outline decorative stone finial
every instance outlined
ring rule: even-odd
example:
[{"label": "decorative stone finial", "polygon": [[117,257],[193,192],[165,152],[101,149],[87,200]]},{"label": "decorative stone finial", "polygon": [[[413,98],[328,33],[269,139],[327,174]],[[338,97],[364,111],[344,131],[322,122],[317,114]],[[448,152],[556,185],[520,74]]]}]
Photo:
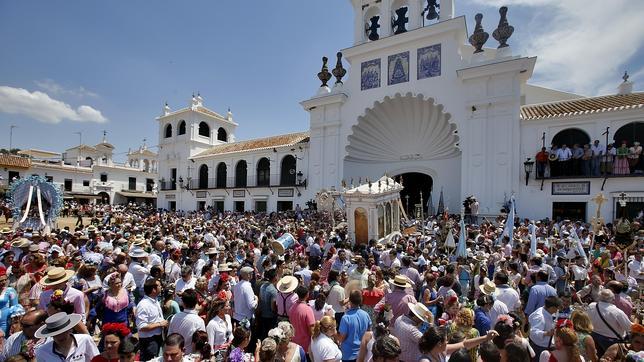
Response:
[{"label": "decorative stone finial", "polygon": [[423,11],[422,13],[423,15],[427,12],[426,19],[428,20],[439,19],[439,14],[436,9],[441,7],[440,6],[437,2],[437,0],[427,0],[427,5]]},{"label": "decorative stone finial", "polygon": [[409,19],[406,15],[408,8],[406,7],[401,7],[395,11],[396,16],[394,19],[392,16],[391,25],[392,29],[394,29],[394,34],[399,34],[403,33],[407,31],[405,26]]},{"label": "decorative stone finial", "polygon": [[370,18],[370,23],[372,24],[365,24],[365,30],[368,36],[368,40],[375,41],[379,39],[378,29],[380,26],[378,22],[380,17],[378,16],[374,16]]},{"label": "decorative stone finial", "polygon": [[343,68],[342,61],[342,53],[338,51],[337,56],[337,61],[335,67],[332,71],[333,76],[337,79],[336,80],[335,84],[343,84],[342,79],[342,78],[347,72],[345,68]]},{"label": "decorative stone finial", "polygon": [[481,23],[483,16],[481,13],[477,13],[475,16],[476,25],[473,34],[469,38],[469,42],[475,49],[474,54],[478,53],[483,52],[482,48],[488,39],[489,38],[489,34],[483,30]]},{"label": "decorative stone finial", "polygon": [[499,49],[501,48],[508,47],[507,41],[511,36],[513,34],[514,28],[510,26],[507,20],[507,13],[508,9],[506,6],[502,6],[499,10],[500,16],[500,20],[497,29],[493,33],[493,37],[500,43],[498,47]]},{"label": "decorative stone finial", "polygon": [[163,111],[163,115],[168,115],[171,111],[170,107],[169,106],[167,100],[164,104]]},{"label": "decorative stone finial", "polygon": [[328,62],[328,58],[327,57],[323,57],[322,59],[323,63],[322,69],[321,70],[317,75],[320,81],[322,82],[321,87],[327,87],[327,83],[331,78],[332,76],[328,69],[327,62]]},{"label": "decorative stone finial", "polygon": [[629,77],[629,73],[628,75],[627,71],[625,71],[623,76],[622,78],[624,83],[628,82]]}]

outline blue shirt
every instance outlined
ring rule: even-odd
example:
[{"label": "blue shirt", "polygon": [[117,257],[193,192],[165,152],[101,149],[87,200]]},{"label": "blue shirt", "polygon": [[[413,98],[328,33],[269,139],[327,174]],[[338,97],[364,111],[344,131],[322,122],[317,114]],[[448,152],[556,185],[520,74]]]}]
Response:
[{"label": "blue shirt", "polygon": [[368,314],[364,311],[358,308],[351,308],[344,314],[340,322],[339,331],[340,335],[346,335],[345,339],[340,346],[343,360],[353,360],[357,359],[361,343],[361,339],[365,332],[369,330],[371,326],[371,320]]},{"label": "blue shirt", "polygon": [[545,282],[537,282],[537,284],[531,287],[527,304],[525,308],[525,314],[530,315],[539,308],[545,306],[545,299],[550,296],[556,296],[557,294],[556,290]]},{"label": "blue shirt", "polygon": [[477,308],[475,311],[475,327],[478,331],[480,336],[485,336],[490,329],[492,328],[491,324],[491,320],[488,314],[481,308]]}]

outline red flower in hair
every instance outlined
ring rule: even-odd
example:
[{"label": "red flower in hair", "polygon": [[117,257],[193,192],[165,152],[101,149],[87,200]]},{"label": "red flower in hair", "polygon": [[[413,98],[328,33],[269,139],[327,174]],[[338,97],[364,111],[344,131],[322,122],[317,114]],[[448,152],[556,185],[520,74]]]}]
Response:
[{"label": "red flower in hair", "polygon": [[218,291],[217,298],[223,300],[227,300],[227,295],[226,291],[223,291],[223,290],[219,292]]},{"label": "red flower in hair", "polygon": [[572,321],[569,319],[559,319],[556,324],[556,328],[567,328],[574,329],[574,327]]},{"label": "red flower in hair", "polygon": [[0,276],[6,276],[7,272],[7,269],[4,267],[0,267]]},{"label": "red flower in hair", "polygon": [[104,336],[110,334],[114,334],[120,337],[121,338],[123,338],[131,334],[130,330],[125,324],[121,323],[107,323],[103,325],[102,332]]},{"label": "red flower in hair", "polygon": [[633,324],[631,328],[632,335],[633,334],[644,334],[644,325],[640,324]]}]

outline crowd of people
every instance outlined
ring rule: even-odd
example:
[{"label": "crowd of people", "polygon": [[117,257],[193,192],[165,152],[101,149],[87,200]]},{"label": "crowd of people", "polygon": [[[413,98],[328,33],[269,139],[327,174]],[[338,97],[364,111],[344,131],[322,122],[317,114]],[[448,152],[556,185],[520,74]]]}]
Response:
[{"label": "crowd of people", "polygon": [[[614,225],[608,224],[594,231],[591,225],[578,221],[471,219],[465,226],[467,256],[458,256],[444,244],[448,234],[461,235],[457,215],[407,222],[401,229],[415,231],[357,245],[349,237],[345,222],[337,225],[323,212],[304,210],[283,213],[173,212],[135,205],[119,206],[84,206],[83,214],[91,215],[91,222],[44,232],[5,227],[0,232],[0,361],[252,361],[271,362],[398,361],[411,362],[640,361],[644,359],[644,329],[639,295],[644,281],[642,220],[631,220],[626,236],[617,239]],[[273,244],[288,232],[296,241],[283,252]],[[502,235],[506,221],[515,224],[511,235]],[[535,230],[537,248],[531,251],[531,230]]]},{"label": "crowd of people", "polygon": [[537,178],[571,176],[599,176],[644,174],[644,155],[642,147],[638,140],[629,145],[628,141],[624,140],[618,145],[614,144],[602,145],[599,140],[595,140],[590,144],[573,144],[572,148],[565,144],[558,145],[553,144],[549,150],[545,146],[535,155]]}]

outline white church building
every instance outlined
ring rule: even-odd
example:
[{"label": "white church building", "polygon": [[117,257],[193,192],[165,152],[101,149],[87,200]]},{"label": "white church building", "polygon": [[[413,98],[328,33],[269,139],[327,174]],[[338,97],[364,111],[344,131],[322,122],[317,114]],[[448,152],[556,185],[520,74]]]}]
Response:
[{"label": "white church building", "polygon": [[[323,84],[300,104],[310,114],[309,131],[241,141],[235,139],[237,125],[229,111],[225,116],[206,108],[201,95],[193,96],[187,107],[174,111],[166,105],[157,120],[159,128],[159,189],[157,205],[163,208],[189,210],[198,209],[276,211],[304,207],[321,189],[334,189],[378,179],[386,174],[403,183],[402,202],[407,211],[420,202],[420,193],[435,206],[442,191],[445,206],[453,213],[460,212],[464,198],[474,194],[480,203],[480,215],[496,215],[510,195],[515,196],[518,215],[529,218],[562,217],[590,219],[596,211],[590,199],[600,192],[610,200],[602,205],[602,216],[611,221],[620,211],[620,200],[631,213],[644,208],[644,174],[585,174],[580,170],[537,174],[535,156],[544,144],[549,151],[552,144],[588,144],[600,139],[600,146],[626,139],[629,147],[644,138],[644,93],[634,93],[626,77],[617,94],[590,98],[528,84],[540,54],[518,55],[511,48],[513,29],[506,18],[507,8],[500,9],[500,21],[497,29],[481,29],[480,20],[468,35],[465,17],[455,15],[454,0],[443,0],[438,9],[428,0],[352,0],[354,11],[354,42],[326,64],[318,75]],[[352,65],[346,77],[343,62]],[[567,170],[566,162],[556,169]]]}]

